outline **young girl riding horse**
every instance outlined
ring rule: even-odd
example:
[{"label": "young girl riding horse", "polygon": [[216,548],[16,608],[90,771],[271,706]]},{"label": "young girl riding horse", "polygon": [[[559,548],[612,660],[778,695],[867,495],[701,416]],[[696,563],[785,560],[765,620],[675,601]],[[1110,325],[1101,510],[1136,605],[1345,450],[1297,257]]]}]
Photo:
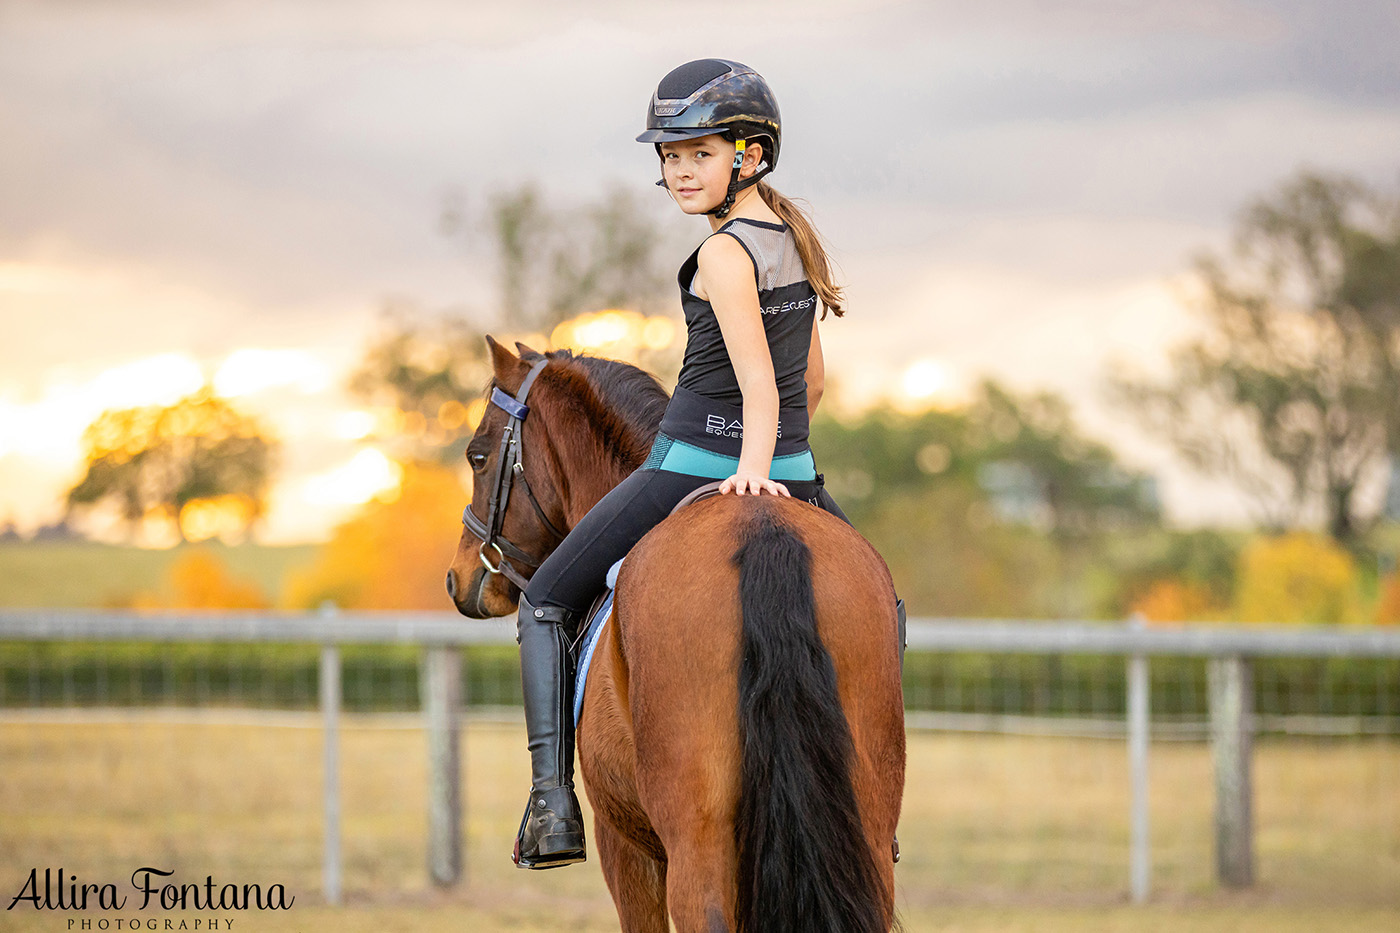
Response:
[{"label": "young girl riding horse", "polygon": [[647,461],[594,506],[535,572],[519,601],[518,629],[526,720],[532,764],[532,789],[512,857],[521,868],[549,868],[585,860],[583,820],[573,786],[573,727],[569,677],[569,636],[603,584],[608,567],[621,558],[685,496],[705,484],[722,479],[721,494],[795,496],[846,518],[822,487],[808,443],[808,424],[822,394],[823,368],[816,310],[843,315],[841,290],[833,283],[826,255],[807,216],[761,179],[776,168],[781,150],[780,112],[771,89],[757,72],[737,62],[705,58],[682,65],[663,77],[650,103],[645,131],[636,140],[654,144],[661,160],[662,184],[685,214],[708,216],[712,233],[680,267],[679,282],[688,334],[682,369]]}]

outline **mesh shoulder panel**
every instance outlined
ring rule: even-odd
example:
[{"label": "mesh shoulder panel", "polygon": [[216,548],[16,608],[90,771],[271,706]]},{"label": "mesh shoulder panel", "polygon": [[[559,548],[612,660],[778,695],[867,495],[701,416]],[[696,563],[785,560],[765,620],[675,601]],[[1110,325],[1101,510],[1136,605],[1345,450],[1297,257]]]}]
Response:
[{"label": "mesh shoulder panel", "polygon": [[741,220],[726,227],[724,232],[733,234],[744,243],[755,263],[758,273],[758,286],[761,291],[774,289],[804,280],[806,276],[792,233],[785,228],[781,230],[745,223]]}]

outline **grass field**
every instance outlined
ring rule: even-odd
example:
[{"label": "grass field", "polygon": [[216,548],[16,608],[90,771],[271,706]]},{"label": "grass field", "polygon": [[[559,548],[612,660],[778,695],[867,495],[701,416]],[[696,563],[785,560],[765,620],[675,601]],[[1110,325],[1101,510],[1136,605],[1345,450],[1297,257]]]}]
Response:
[{"label": "grass field", "polygon": [[[297,901],[286,914],[239,913],[235,929],[260,931],[615,930],[614,915],[596,863],[539,874],[516,871],[507,859],[527,777],[522,730],[516,723],[471,722],[465,733],[468,880],[447,892],[433,889],[426,878],[426,742],[412,717],[349,717],[342,738],[343,825],[346,907],[320,906],[321,735],[313,715],[204,712],[191,718],[166,711],[121,711],[107,722],[92,722],[92,714],[12,714],[0,723],[0,891],[14,898],[33,868],[62,868],[85,883],[114,883],[127,893],[132,871],[146,864],[175,871],[174,881],[283,884]],[[1400,930],[1400,743],[1378,740],[1263,742],[1256,757],[1259,886],[1246,894],[1222,894],[1211,883],[1209,756],[1205,745],[1161,742],[1152,747],[1154,903],[1140,910],[1126,905],[1127,801],[1125,752],[1118,742],[1056,738],[911,734],[907,793],[900,833],[905,857],[895,872],[907,930]],[[79,914],[38,912],[23,903],[0,916],[2,930],[59,930]],[[180,913],[133,912],[87,916],[177,919]]]},{"label": "grass field", "polygon": [[313,561],[317,546],[265,547],[254,545],[227,546],[216,542],[162,550],[114,546],[79,541],[0,543],[0,607],[57,607],[70,608],[124,606],[141,594],[164,594],[169,566],[191,547],[205,548],[217,556],[235,578],[251,580],[274,603],[280,596],[287,571]]}]

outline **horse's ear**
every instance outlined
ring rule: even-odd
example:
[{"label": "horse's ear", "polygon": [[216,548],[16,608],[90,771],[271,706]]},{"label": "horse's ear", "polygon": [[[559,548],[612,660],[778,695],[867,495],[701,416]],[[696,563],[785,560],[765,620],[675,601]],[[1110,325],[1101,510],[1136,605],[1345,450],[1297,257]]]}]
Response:
[{"label": "horse's ear", "polygon": [[539,361],[544,355],[519,341],[515,341],[515,344],[521,360],[531,362]]},{"label": "horse's ear", "polygon": [[509,392],[517,391],[524,377],[526,368],[523,362],[488,334],[485,338],[490,351],[495,379],[498,386]]}]

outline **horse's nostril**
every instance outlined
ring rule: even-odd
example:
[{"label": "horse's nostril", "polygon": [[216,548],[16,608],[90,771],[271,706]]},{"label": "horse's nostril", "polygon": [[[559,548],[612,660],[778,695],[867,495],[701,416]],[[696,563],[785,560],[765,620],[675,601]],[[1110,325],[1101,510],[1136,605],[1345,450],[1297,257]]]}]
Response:
[{"label": "horse's nostril", "polygon": [[457,584],[456,583],[455,574],[450,570],[448,570],[446,578],[446,588],[450,598],[451,598],[455,601]]}]

